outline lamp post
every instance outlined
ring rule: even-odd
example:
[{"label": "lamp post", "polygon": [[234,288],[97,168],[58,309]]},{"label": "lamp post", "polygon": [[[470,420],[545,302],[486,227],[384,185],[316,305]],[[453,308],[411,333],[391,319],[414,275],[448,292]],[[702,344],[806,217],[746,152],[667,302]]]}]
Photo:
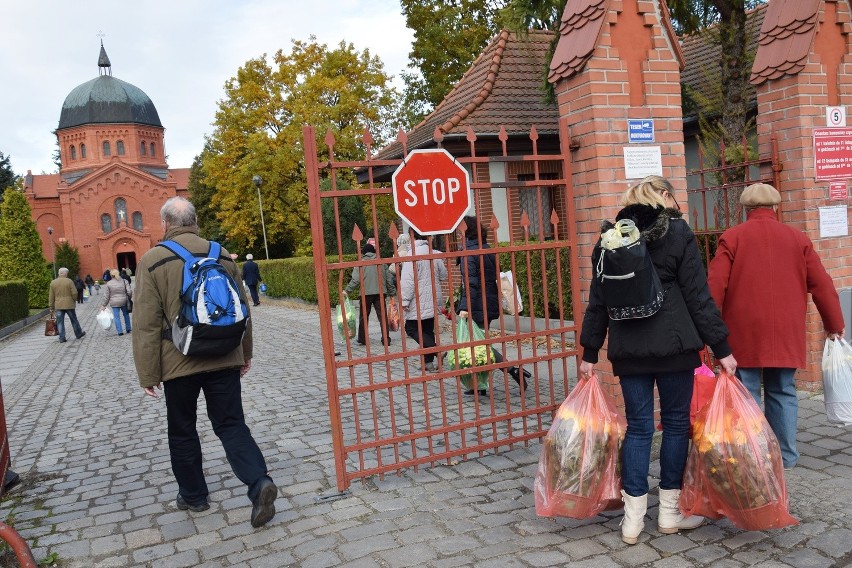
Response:
[{"label": "lamp post", "polygon": [[51,249],[51,253],[53,264],[53,276],[55,280],[57,276],[55,256],[54,243],[52,237],[53,231],[55,230],[51,227],[46,228],[50,238]]},{"label": "lamp post", "polygon": [[269,260],[269,254],[266,233],[264,217],[263,212],[262,201],[260,189],[263,182],[263,178],[259,175],[253,175],[252,180],[257,189],[261,221],[262,225],[263,234],[265,250],[266,254],[266,259]]}]

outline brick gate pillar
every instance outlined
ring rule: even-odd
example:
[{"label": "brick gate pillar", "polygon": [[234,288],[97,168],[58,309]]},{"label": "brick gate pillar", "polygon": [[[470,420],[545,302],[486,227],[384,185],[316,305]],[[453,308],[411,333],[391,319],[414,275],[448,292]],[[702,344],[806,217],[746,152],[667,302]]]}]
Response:
[{"label": "brick gate pillar", "polygon": [[[686,204],[685,162],[682,123],[680,76],[683,60],[664,2],[657,0],[568,0],[561,22],[560,35],[551,65],[548,79],[555,87],[561,117],[567,118],[572,142],[571,156],[580,261],[579,272],[583,306],[587,301],[592,272],[590,257],[594,245],[599,239],[601,220],[613,220],[620,207],[620,198],[631,183],[639,179],[626,179],[624,147],[657,147],[661,150],[662,175],[668,178],[678,191],[678,202]],[[628,119],[654,119],[654,143],[628,144]],[[600,367],[608,381],[612,384],[609,365],[606,361]]]},{"label": "brick gate pillar", "polygon": [[[770,2],[767,7],[751,77],[757,96],[757,126],[760,155],[771,153],[771,135],[777,136],[781,170],[778,188],[782,196],[781,221],[806,232],[838,288],[852,286],[852,264],[848,261],[852,250],[852,240],[848,237],[820,238],[819,207],[837,205],[847,206],[848,201],[829,200],[828,181],[815,179],[813,129],[826,127],[826,106],[852,105],[852,59],[850,53],[850,9],[848,0],[802,0],[798,3]],[[815,307],[811,301],[807,318],[808,366],[797,374],[798,387],[807,390],[819,390],[821,386],[821,355],[825,337],[821,320]]]}]

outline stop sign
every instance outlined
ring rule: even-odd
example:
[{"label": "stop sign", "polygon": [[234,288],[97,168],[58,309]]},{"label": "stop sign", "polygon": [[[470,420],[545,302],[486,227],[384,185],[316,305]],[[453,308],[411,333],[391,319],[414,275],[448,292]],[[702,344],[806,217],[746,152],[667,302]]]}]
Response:
[{"label": "stop sign", "polygon": [[394,173],[392,179],[394,204],[397,214],[422,235],[428,235],[450,233],[456,228],[470,207],[470,184],[468,172],[445,149],[419,149],[411,151]]}]

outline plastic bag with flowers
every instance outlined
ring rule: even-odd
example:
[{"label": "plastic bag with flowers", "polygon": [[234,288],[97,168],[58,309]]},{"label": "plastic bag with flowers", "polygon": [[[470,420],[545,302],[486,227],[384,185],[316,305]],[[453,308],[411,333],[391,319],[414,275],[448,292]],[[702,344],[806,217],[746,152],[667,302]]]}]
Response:
[{"label": "plastic bag with flowers", "polygon": [[340,303],[335,310],[336,321],[339,332],[344,339],[347,337],[352,338],[356,336],[356,324],[354,310],[351,302],[348,297],[342,294]]},{"label": "plastic bag with flowers", "polygon": [[540,516],[561,516],[575,518],[590,518],[605,510],[619,509],[623,506],[620,495],[621,486],[620,463],[621,446],[626,432],[626,420],[618,414],[612,401],[603,390],[596,375],[588,379],[581,380],[559,408],[543,443],[534,484],[536,514]]},{"label": "plastic bag with flowers", "polygon": [[[491,351],[491,347],[486,345],[478,345],[474,347],[462,347],[449,351],[447,358],[447,362],[451,369],[467,369],[488,364],[494,361]],[[482,329],[474,322],[465,318],[458,318],[456,326],[456,340],[461,343],[486,339]],[[468,390],[487,390],[489,386],[489,379],[490,371],[480,371],[459,376],[463,385]],[[476,386],[472,385],[476,380]]]},{"label": "plastic bag with flowers", "polygon": [[768,423],[751,395],[738,379],[725,373],[719,375],[711,402],[699,412],[693,425],[692,444],[685,469],[680,507],[684,515],[700,515],[715,519],[725,516],[736,526],[745,530],[761,530],[781,528],[799,523],[788,513],[788,500],[779,445]]}]

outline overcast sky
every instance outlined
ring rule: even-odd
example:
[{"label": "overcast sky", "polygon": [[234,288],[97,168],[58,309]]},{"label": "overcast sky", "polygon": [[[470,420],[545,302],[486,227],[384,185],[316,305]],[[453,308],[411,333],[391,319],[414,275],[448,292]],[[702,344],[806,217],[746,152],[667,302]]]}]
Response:
[{"label": "overcast sky", "polygon": [[50,173],[56,170],[51,158],[56,145],[55,131],[64,99],[73,88],[98,76],[99,31],[111,62],[113,76],[139,87],[152,99],[164,128],[169,167],[189,167],[203,146],[204,135],[211,133],[217,101],[223,97],[223,85],[249,59],[291,48],[291,39],[309,40],[310,34],[331,47],[344,40],[383,59],[386,72],[398,78],[406,66],[413,34],[406,26],[398,0],[145,0],[140,2],[43,0],[3,1],[2,13],[3,27],[0,40],[0,152],[10,157],[15,173]]}]

